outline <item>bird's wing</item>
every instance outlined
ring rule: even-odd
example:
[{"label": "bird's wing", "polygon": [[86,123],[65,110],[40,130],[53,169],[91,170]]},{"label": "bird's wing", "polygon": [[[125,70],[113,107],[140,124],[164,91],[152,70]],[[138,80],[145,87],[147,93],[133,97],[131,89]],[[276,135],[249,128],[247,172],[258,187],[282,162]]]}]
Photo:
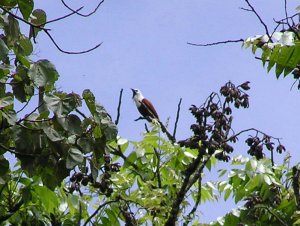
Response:
[{"label": "bird's wing", "polygon": [[148,99],[144,98],[141,102],[144,107],[148,110],[150,114],[154,116],[155,118],[159,119],[158,115],[154,107],[150,101]]}]

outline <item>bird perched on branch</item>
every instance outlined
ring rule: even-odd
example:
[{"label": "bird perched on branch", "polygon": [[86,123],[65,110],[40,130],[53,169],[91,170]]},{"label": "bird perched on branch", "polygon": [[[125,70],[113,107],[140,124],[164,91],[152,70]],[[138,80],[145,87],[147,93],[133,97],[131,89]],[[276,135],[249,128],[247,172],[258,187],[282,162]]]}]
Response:
[{"label": "bird perched on branch", "polygon": [[[153,120],[157,120],[162,130],[168,137],[170,141],[175,142],[175,138],[170,134],[164,125],[159,119],[159,117],[152,103],[142,95],[141,91],[137,89],[131,89],[133,93],[133,100],[134,100],[138,110],[143,117],[143,119],[145,119],[150,122],[153,122]],[[141,117],[138,119],[137,120],[141,119]]]},{"label": "bird perched on branch", "polygon": [[131,89],[133,93],[133,100],[134,100],[138,110],[140,113],[147,121],[152,122],[153,119],[157,119],[159,122],[159,117],[152,103],[142,95],[141,91],[137,89]]}]

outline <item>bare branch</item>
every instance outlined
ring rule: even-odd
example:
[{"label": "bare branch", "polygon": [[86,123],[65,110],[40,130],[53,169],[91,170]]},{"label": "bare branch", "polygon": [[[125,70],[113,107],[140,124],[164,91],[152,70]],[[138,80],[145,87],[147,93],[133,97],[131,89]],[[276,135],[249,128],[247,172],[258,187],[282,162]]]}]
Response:
[{"label": "bare branch", "polygon": [[229,40],[216,42],[212,43],[202,44],[190,43],[192,42],[187,42],[188,45],[197,46],[204,47],[208,46],[212,46],[222,44],[233,43],[244,42],[244,39],[239,39],[237,40]]},{"label": "bare branch", "polygon": [[252,12],[256,15],[262,25],[264,26],[266,34],[269,38],[271,41],[271,37],[269,32],[268,29],[267,25],[265,23],[260,16],[256,11],[252,5],[250,4],[249,0],[245,0],[245,1],[250,8]]},{"label": "bare branch", "polygon": [[97,11],[102,4],[103,2],[104,4],[104,0],[100,1],[96,7],[95,7],[93,11],[87,14],[82,14],[78,12],[77,12],[73,9],[63,0],[61,0],[62,4],[68,9],[74,13],[75,13],[80,16],[84,17],[88,17],[97,12]]},{"label": "bare branch", "polygon": [[43,26],[48,23],[54,22],[65,18],[74,14],[78,11],[82,9],[82,7],[75,11],[62,17],[49,21],[44,24],[38,25],[36,25],[14,14],[8,10],[1,6],[0,5],[0,9],[7,13],[18,20],[19,20],[31,26],[32,27],[40,29],[45,32],[57,49],[61,52],[67,54],[82,54],[90,52],[96,49],[101,46],[102,42],[91,48],[83,51],[68,51],[64,50],[57,44],[55,40],[49,32],[50,29],[44,28]]},{"label": "bare branch", "polygon": [[122,100],[123,88],[120,90],[119,100],[117,110],[117,117],[115,121],[115,124],[118,125],[120,116],[120,112]]},{"label": "bare branch", "polygon": [[83,51],[67,51],[62,49],[56,42],[52,36],[49,32],[48,30],[44,29],[42,30],[45,32],[52,42],[60,52],[67,54],[82,54],[90,52],[96,49],[102,45],[102,42],[91,48]]},{"label": "bare branch", "polygon": [[173,135],[174,140],[176,136],[176,132],[179,119],[180,109],[181,104],[182,100],[182,98],[180,98],[177,108],[177,112],[176,117],[174,128]]},{"label": "bare branch", "polygon": [[52,20],[46,21],[45,23],[39,24],[39,26],[43,26],[47,24],[59,21],[73,15],[77,13],[84,8],[82,7],[80,7],[80,8],[68,14],[61,17],[56,18]]}]

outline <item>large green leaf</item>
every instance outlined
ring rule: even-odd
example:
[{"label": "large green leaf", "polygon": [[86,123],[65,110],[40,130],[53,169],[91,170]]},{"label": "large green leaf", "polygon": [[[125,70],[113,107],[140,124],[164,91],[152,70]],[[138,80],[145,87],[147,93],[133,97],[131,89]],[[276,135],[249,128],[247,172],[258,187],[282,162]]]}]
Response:
[{"label": "large green leaf", "polygon": [[8,106],[13,105],[13,97],[11,96],[7,96],[0,99],[0,111],[3,107],[4,108]]},{"label": "large green leaf", "polygon": [[43,130],[44,132],[47,136],[52,142],[62,141],[64,138],[65,137],[61,135],[59,131],[55,130],[53,127],[48,124],[47,124],[43,126]]},{"label": "large green leaf", "polygon": [[76,115],[72,114],[67,115],[69,116],[63,117],[58,117],[56,118],[58,123],[62,126],[64,130],[71,134],[80,135],[82,134],[81,122],[80,118]]},{"label": "large green leaf", "polygon": [[58,198],[55,193],[46,187],[44,186],[35,186],[33,191],[32,194],[33,195],[35,200],[39,200],[40,203],[39,204],[43,206],[46,210],[46,211],[50,213],[54,213],[56,211],[59,204],[59,202]]},{"label": "large green leaf", "polygon": [[55,67],[49,60],[44,59],[36,62],[32,64],[28,72],[28,74],[29,78],[33,81],[36,86],[40,87],[44,87],[49,88],[45,91],[48,91],[52,89],[59,76],[59,75]]},{"label": "large green leaf", "polygon": [[34,4],[33,0],[18,0],[18,5],[20,10],[22,14],[24,19],[27,20],[28,20],[29,17],[33,9],[34,5]]},{"label": "large green leaf", "polygon": [[66,161],[66,165],[67,169],[72,169],[77,165],[81,164],[83,161],[84,160],[83,155],[80,150],[79,150],[75,148],[70,148],[68,152],[67,158]]},{"label": "large green leaf", "polygon": [[[118,132],[117,127],[112,121],[110,116],[102,105],[100,105],[95,102],[95,98],[93,94],[90,90],[84,90],[82,95],[84,100],[90,111],[96,123],[100,125],[100,128],[96,126],[94,133],[99,135],[96,137],[100,137],[104,134],[107,141],[110,141],[115,140]],[[98,130],[98,131],[95,130],[99,129]]]},{"label": "large green leaf", "polygon": [[0,59],[3,60],[6,56],[7,58],[7,55],[9,51],[9,50],[7,46],[3,40],[1,38],[0,41]]},{"label": "large green leaf", "polygon": [[33,46],[30,40],[26,36],[22,35],[21,35],[19,40],[18,47],[19,47],[18,49],[18,53],[23,55],[28,56],[33,52]]},{"label": "large green leaf", "polygon": [[4,27],[5,32],[6,36],[7,42],[6,41],[7,46],[12,47],[18,42],[20,35],[21,35],[18,21],[12,16],[10,14],[8,17],[8,22]]},{"label": "large green leaf", "polygon": [[57,116],[64,116],[68,114],[76,108],[80,106],[81,106],[81,102],[80,98],[77,94],[73,93],[68,94],[64,93],[57,93],[53,94],[48,94],[44,96],[44,100],[48,108],[54,112]]}]

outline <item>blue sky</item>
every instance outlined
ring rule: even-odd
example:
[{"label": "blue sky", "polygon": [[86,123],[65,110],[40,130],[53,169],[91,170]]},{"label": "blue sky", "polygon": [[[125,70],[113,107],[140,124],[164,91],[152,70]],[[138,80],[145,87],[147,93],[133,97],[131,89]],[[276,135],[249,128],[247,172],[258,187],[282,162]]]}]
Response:
[{"label": "blue sky", "polygon": [[[268,74],[259,61],[255,59],[250,50],[242,48],[240,43],[206,47],[196,47],[185,44],[189,42],[204,43],[249,37],[258,34],[264,34],[264,29],[254,14],[240,9],[247,6],[245,2],[233,0],[229,1],[193,0],[182,1],[176,0],[165,1],[153,0],[136,1],[132,0],[106,0],[96,14],[88,18],[74,16],[50,25],[51,33],[59,45],[66,50],[73,51],[85,50],[103,41],[102,46],[91,53],[80,55],[67,55],[59,52],[42,32],[37,39],[38,44],[34,51],[37,57],[51,60],[56,66],[61,76],[57,86],[63,91],[80,93],[87,88],[93,91],[98,101],[104,105],[112,116],[116,117],[118,99],[120,88],[124,89],[119,127],[120,135],[131,140],[140,139],[144,127],[143,123],[134,121],[139,115],[131,98],[132,94],[130,88],[139,88],[147,98],[153,102],[163,122],[170,116],[170,128],[174,124],[178,101],[183,98],[180,120],[178,126],[177,139],[184,139],[191,135],[189,125],[194,121],[188,110],[191,104],[200,105],[212,91],[218,91],[221,85],[230,80],[237,85],[248,80],[251,82],[250,99],[250,109],[236,111],[234,131],[254,127],[276,137],[280,137],[293,157],[293,164],[300,158],[298,139],[300,108],[298,102],[300,93],[296,88],[290,91],[293,81],[291,77],[277,80],[273,72]],[[250,1],[273,31],[273,18],[280,19],[284,17],[284,1],[264,0]],[[62,6],[60,1],[37,1],[35,8],[44,8],[50,20],[70,12]],[[213,203],[204,205],[199,208],[203,213],[202,220],[209,221],[230,210],[230,205]],[[74,9],[84,6],[83,12],[90,12],[98,1],[67,1]],[[289,14],[294,14],[299,2],[295,0],[289,0],[288,5]],[[246,154],[246,145],[242,145],[237,152]]]}]

